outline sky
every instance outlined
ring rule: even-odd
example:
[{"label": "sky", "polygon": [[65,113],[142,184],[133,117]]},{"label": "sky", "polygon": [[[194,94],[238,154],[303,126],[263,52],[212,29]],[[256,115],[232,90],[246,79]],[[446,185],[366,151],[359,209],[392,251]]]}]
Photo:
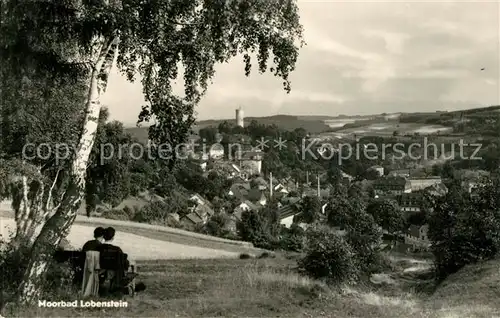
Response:
[{"label": "sky", "polygon": [[[267,116],[280,114],[297,115],[363,115],[383,113],[453,110],[500,104],[500,1],[368,1],[298,0],[306,45],[301,49],[296,69],[291,76],[292,91],[289,95],[284,91],[280,80],[269,74],[259,74],[256,70],[248,79],[244,74],[243,58],[237,58],[225,65],[218,65],[213,83],[196,109],[198,120],[234,118],[235,108],[242,107],[246,116]],[[140,83],[130,83],[115,70],[111,75],[107,90],[102,99],[103,104],[109,108],[112,119],[120,120],[128,125],[135,125],[141,106],[145,104]]]}]

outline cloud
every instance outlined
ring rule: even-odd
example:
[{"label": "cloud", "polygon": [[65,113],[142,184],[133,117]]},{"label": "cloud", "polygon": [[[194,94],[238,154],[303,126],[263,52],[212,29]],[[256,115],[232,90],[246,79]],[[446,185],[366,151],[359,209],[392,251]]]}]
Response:
[{"label": "cloud", "polygon": [[305,38],[309,45],[308,45],[310,49],[326,52],[338,56],[348,57],[355,58],[360,60],[369,61],[379,61],[381,57],[368,51],[357,50],[353,48],[334,40],[326,34],[322,33],[322,31],[313,28],[309,28],[305,33]]},{"label": "cloud", "polygon": [[[295,72],[291,75],[292,93],[285,94],[280,80],[269,74],[253,74],[248,78],[244,76],[244,67],[241,56],[227,64],[218,66],[214,82],[209,88],[207,95],[196,109],[200,118],[232,118],[236,107],[242,106],[248,116],[263,116],[279,114],[364,114],[384,112],[436,110],[441,109],[453,110],[484,105],[500,104],[499,84],[499,4],[492,2],[425,2],[389,1],[368,2],[354,1],[299,1],[307,45],[301,51]],[[103,102],[110,106],[112,117],[130,123],[134,122],[143,101],[140,84],[130,84],[118,75],[112,75],[111,82]]]},{"label": "cloud", "polygon": [[386,50],[391,54],[401,54],[403,53],[405,41],[409,38],[408,34],[394,32],[390,32],[382,30],[370,29],[362,31],[363,35],[370,37],[380,38],[384,41]]}]

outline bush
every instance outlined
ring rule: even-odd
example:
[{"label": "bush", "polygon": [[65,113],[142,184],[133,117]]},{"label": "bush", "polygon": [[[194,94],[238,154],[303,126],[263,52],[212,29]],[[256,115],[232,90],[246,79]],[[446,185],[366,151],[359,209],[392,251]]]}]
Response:
[{"label": "bush", "polygon": [[132,208],[128,206],[126,206],[123,208],[123,212],[127,214],[130,220],[134,218],[135,214],[135,208],[132,207]]},{"label": "bush", "polygon": [[299,252],[303,250],[304,244],[305,232],[299,225],[293,224],[290,229],[283,228],[279,243],[281,249],[287,251]]},{"label": "bush", "polygon": [[130,220],[130,216],[125,210],[117,209],[110,209],[112,210],[107,210],[103,212],[102,217],[107,218],[105,219],[121,220],[126,221]]},{"label": "bush", "polygon": [[306,232],[306,243],[305,250],[306,256],[298,262],[299,268],[302,272],[316,279],[321,279],[325,280],[329,283],[351,283],[358,279],[358,272],[355,262],[355,255],[352,249],[347,242],[330,228],[325,226],[310,227]]},{"label": "bush", "polygon": [[203,233],[206,234],[219,237],[223,237],[227,234],[226,225],[228,222],[228,218],[226,215],[220,214],[216,214],[211,217],[205,225],[203,229]]},{"label": "bush", "polygon": [[157,201],[159,202],[152,202],[138,210],[134,215],[133,220],[137,222],[153,224],[166,224],[169,208],[166,203]]},{"label": "bush", "polygon": [[[31,247],[27,244],[20,244],[18,248],[9,242],[2,240],[0,243],[0,272],[2,284],[0,303],[0,308],[4,308],[6,304],[14,301],[17,290],[21,283],[29,262]],[[71,265],[66,263],[60,264],[54,261],[49,263],[47,274],[42,284],[42,296],[49,299],[71,300],[74,296],[76,291],[72,284],[74,275]]]},{"label": "bush", "polygon": [[267,249],[274,249],[279,246],[279,242],[277,238],[273,237],[270,232],[269,224],[260,213],[251,211],[244,211],[241,217],[241,221],[238,221],[236,226],[238,234],[241,240],[251,242],[255,247]]},{"label": "bush", "polygon": [[478,192],[476,196],[471,196],[457,184],[451,186],[447,195],[437,199],[433,202],[433,210],[429,217],[429,237],[432,243],[431,250],[435,258],[436,276],[441,279],[457,271],[464,266],[473,263],[494,258],[500,250],[500,201],[498,195],[500,191],[500,178],[484,182],[484,186]]}]

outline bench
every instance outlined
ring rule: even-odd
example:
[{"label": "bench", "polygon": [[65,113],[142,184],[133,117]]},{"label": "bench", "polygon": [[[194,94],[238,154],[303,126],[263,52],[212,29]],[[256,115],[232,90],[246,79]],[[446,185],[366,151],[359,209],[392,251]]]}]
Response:
[{"label": "bench", "polygon": [[[99,259],[100,270],[99,275],[99,289],[100,293],[105,294],[111,292],[123,291],[125,287],[128,294],[133,296],[135,292],[135,278],[137,275],[135,262],[128,262],[128,255],[125,253],[120,253],[113,251],[100,252]],[[83,281],[83,272],[85,265],[86,253],[81,251],[56,251],[54,255],[54,260],[58,263],[69,263],[73,270],[74,274],[73,282],[75,286],[81,286]]]}]

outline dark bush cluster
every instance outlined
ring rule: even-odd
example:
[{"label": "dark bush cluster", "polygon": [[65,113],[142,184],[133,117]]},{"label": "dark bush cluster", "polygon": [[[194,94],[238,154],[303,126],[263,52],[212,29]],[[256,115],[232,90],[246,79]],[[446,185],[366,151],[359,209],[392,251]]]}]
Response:
[{"label": "dark bush cluster", "polygon": [[285,251],[300,252],[303,250],[305,238],[305,231],[301,227],[296,224],[294,224],[288,229],[285,227],[282,228],[281,235],[279,241],[279,245],[280,249]]},{"label": "dark bush cluster", "polygon": [[251,242],[255,247],[272,250],[276,249],[279,245],[279,239],[275,232],[277,227],[279,230],[279,224],[271,224],[264,213],[260,212],[244,211],[241,216],[241,220],[236,224],[238,236],[244,241]]},{"label": "dark bush cluster", "polygon": [[103,212],[102,217],[109,219],[126,221],[130,220],[130,214],[125,211],[125,209],[110,209],[112,210],[107,210]]},{"label": "dark bush cluster", "polygon": [[347,243],[345,239],[339,235],[331,228],[327,226],[310,227],[306,233],[305,257],[298,262],[301,272],[316,279],[321,279],[325,280],[329,283],[353,282],[357,280],[359,275],[355,260],[355,253],[351,246]]},{"label": "dark bush cluster", "polygon": [[431,250],[434,255],[437,277],[442,279],[464,267],[465,265],[494,258],[500,250],[500,179],[498,175],[493,175],[491,179],[483,181],[483,186],[472,195],[458,184],[452,185],[447,195],[436,199],[432,203],[434,208],[429,217],[429,237],[433,244]]},{"label": "dark bush cluster", "polygon": [[[29,259],[31,251],[30,244],[22,242],[16,245],[12,244],[12,240],[6,241],[1,240],[0,243],[0,273],[1,287],[0,308],[4,308],[7,303],[14,301],[18,288],[21,284],[25,271],[29,263]],[[60,264],[54,261],[49,263],[46,276],[42,283],[42,290],[43,296],[47,299],[53,299],[70,300],[70,298],[74,298],[75,292],[73,285],[73,271],[70,265],[66,263]]]},{"label": "dark bush cluster", "polygon": [[150,204],[146,205],[137,211],[136,212],[132,220],[138,222],[142,223],[157,224],[166,224],[168,215],[169,208],[166,203],[158,201],[159,202],[151,202]]}]

